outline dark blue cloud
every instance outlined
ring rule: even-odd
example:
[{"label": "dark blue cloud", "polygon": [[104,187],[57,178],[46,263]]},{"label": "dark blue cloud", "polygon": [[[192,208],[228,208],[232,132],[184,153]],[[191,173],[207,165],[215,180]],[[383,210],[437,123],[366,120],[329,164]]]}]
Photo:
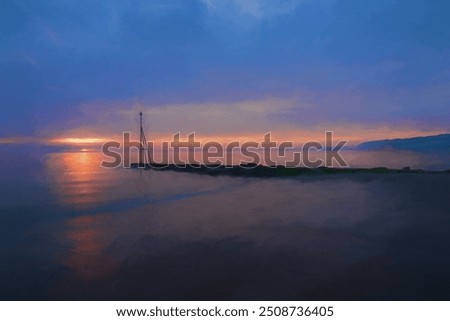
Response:
[{"label": "dark blue cloud", "polygon": [[[246,98],[252,99],[266,95],[287,95],[299,89],[317,92],[344,88],[388,90],[390,95],[395,88],[412,90],[449,82],[450,23],[446,14],[450,8],[448,1],[400,1],[386,0],[373,2],[361,1],[235,1],[224,7],[213,1],[125,1],[113,0],[105,2],[81,1],[3,1],[0,5],[0,97],[2,111],[0,135],[31,133],[41,126],[76,114],[76,106],[85,102],[100,100],[123,101],[133,99],[157,103],[219,101]],[[402,109],[402,118],[424,117],[424,112],[417,107]],[[448,103],[448,95],[442,95],[441,100],[433,102],[433,108],[441,114]],[[23,120],[26,127],[17,127],[18,120]],[[368,106],[367,111],[368,118],[374,111]]]}]

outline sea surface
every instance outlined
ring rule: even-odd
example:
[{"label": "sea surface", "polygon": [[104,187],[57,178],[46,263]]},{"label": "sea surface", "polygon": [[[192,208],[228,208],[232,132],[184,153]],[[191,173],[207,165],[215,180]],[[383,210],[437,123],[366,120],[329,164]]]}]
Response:
[{"label": "sea surface", "polygon": [[[450,300],[450,174],[351,174],[286,178],[217,177],[178,172],[99,167],[104,156],[91,149],[46,151],[38,146],[2,145],[0,151],[0,300],[328,300]],[[439,170],[450,168],[449,156],[393,152],[352,152],[347,155],[351,166],[364,167],[386,166],[393,168],[409,167]]]}]

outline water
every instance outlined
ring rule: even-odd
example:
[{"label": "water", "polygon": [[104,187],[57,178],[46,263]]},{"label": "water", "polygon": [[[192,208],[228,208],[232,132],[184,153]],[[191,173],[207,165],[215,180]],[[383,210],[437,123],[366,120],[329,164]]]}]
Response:
[{"label": "water", "polygon": [[[214,177],[194,174],[123,169],[104,169],[99,166],[102,156],[96,152],[84,151],[46,152],[36,147],[32,151],[13,146],[2,146],[0,164],[0,220],[0,299],[45,299],[212,300],[247,299],[320,300],[365,299],[372,300],[449,299],[448,286],[450,279],[450,198],[450,174],[353,175],[262,179],[239,177]],[[396,167],[449,168],[448,159],[407,153],[383,155],[372,152],[352,155],[354,164]]]}]

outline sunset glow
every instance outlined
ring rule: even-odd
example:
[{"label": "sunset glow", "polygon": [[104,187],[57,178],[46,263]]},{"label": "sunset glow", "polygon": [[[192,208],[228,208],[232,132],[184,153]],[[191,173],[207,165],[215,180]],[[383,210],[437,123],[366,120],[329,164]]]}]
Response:
[{"label": "sunset glow", "polygon": [[108,139],[107,138],[91,137],[87,137],[83,138],[79,137],[70,137],[66,138],[59,138],[50,140],[51,143],[56,144],[73,144],[77,145],[88,144],[99,144],[107,141]]}]

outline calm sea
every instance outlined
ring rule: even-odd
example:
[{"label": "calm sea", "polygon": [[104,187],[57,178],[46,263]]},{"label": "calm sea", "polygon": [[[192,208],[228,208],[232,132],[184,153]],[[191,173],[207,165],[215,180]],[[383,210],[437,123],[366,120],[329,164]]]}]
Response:
[{"label": "calm sea", "polygon": [[[63,151],[45,152],[39,147],[0,146],[0,299],[79,300],[118,299],[124,300],[277,300],[374,300],[449,299],[450,269],[450,174],[349,175],[285,178],[215,177],[184,173],[100,168],[102,155],[93,151]],[[386,152],[347,152],[351,166],[366,167],[383,166],[399,168],[449,169],[450,159],[438,155]]]}]

